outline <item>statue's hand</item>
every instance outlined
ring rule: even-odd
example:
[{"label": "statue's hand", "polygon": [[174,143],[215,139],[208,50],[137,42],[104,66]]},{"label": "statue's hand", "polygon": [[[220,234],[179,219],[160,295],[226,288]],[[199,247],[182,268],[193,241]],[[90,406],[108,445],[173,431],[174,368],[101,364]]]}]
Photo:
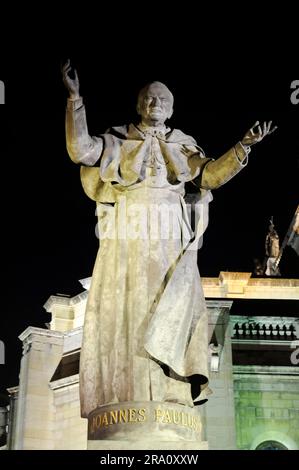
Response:
[{"label": "statue's hand", "polygon": [[264,122],[264,123],[260,125],[259,121],[257,121],[252,128],[249,129],[241,141],[242,144],[246,146],[250,146],[255,144],[263,140],[265,136],[269,135],[274,132],[277,128],[277,126],[271,127],[272,125],[272,121],[268,122],[270,123]]},{"label": "statue's hand", "polygon": [[78,71],[74,70],[74,79],[70,78],[69,73],[72,69],[71,65],[70,64],[70,60],[66,60],[68,61],[62,66],[62,70],[63,82],[70,94],[70,99],[75,99],[79,98],[79,81],[78,77],[77,72]]}]

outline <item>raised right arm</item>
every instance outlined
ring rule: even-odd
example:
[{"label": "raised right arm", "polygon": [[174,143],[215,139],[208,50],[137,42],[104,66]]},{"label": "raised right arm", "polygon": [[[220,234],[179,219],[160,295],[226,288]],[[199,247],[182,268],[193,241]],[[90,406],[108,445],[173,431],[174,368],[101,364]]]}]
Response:
[{"label": "raised right arm", "polygon": [[89,136],[86,118],[85,108],[80,97],[74,100],[68,98],[66,113],[66,142],[68,153],[73,162],[89,166],[94,166],[101,156],[103,146],[103,142],[102,138]]},{"label": "raised right arm", "polygon": [[70,157],[75,163],[79,163],[88,166],[94,166],[99,159],[101,155],[103,147],[103,142],[102,138],[89,136],[86,118],[86,114],[82,99],[79,94],[79,82],[77,72],[74,70],[74,80],[68,75],[71,70],[70,61],[68,61],[62,68],[63,81],[70,94],[67,104],[66,115],[66,143],[68,152]]}]

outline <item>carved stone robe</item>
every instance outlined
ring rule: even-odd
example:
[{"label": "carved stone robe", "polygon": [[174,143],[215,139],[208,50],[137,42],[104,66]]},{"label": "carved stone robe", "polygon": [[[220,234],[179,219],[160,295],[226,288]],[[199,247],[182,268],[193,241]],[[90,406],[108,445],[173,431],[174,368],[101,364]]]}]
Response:
[{"label": "carved stone robe", "polygon": [[69,154],[74,161],[88,165],[81,167],[81,179],[85,192],[97,203],[100,246],[95,264],[87,303],[80,363],[80,388],[81,414],[85,417],[98,406],[117,402],[136,401],[167,401],[193,406],[205,401],[205,389],[208,383],[208,317],[197,264],[197,251],[208,222],[208,205],[212,198],[210,191],[229,180],[247,163],[247,154],[239,143],[216,161],[206,157],[193,138],[176,129],[163,132],[132,125],[113,128],[98,137],[89,137],[87,130],[84,106],[70,102],[67,113],[67,139]]}]

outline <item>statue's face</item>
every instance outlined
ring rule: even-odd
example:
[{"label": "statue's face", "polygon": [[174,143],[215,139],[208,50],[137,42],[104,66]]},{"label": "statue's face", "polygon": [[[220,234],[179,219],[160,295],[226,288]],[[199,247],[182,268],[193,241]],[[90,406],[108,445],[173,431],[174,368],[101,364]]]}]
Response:
[{"label": "statue's face", "polygon": [[167,119],[171,117],[173,109],[173,99],[172,95],[166,86],[159,82],[155,82],[149,85],[139,100],[137,108],[138,113],[140,114],[144,122],[159,122],[164,123]]}]

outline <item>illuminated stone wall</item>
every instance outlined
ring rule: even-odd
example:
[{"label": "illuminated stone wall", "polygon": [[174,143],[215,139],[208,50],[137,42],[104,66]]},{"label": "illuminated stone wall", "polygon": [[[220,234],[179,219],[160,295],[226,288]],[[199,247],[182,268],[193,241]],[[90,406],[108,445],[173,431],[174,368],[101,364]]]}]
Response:
[{"label": "illuminated stone wall", "polygon": [[52,384],[50,386],[54,394],[54,401],[55,411],[54,426],[55,430],[54,434],[55,438],[54,447],[57,450],[73,449],[74,450],[86,449],[87,443],[87,420],[80,417],[79,380],[78,374],[74,376],[59,380]]},{"label": "illuminated stone wall", "polygon": [[263,443],[268,442],[278,443],[291,450],[299,448],[299,367],[250,366],[234,366],[235,411],[237,440],[237,448],[242,449],[255,449]]}]

